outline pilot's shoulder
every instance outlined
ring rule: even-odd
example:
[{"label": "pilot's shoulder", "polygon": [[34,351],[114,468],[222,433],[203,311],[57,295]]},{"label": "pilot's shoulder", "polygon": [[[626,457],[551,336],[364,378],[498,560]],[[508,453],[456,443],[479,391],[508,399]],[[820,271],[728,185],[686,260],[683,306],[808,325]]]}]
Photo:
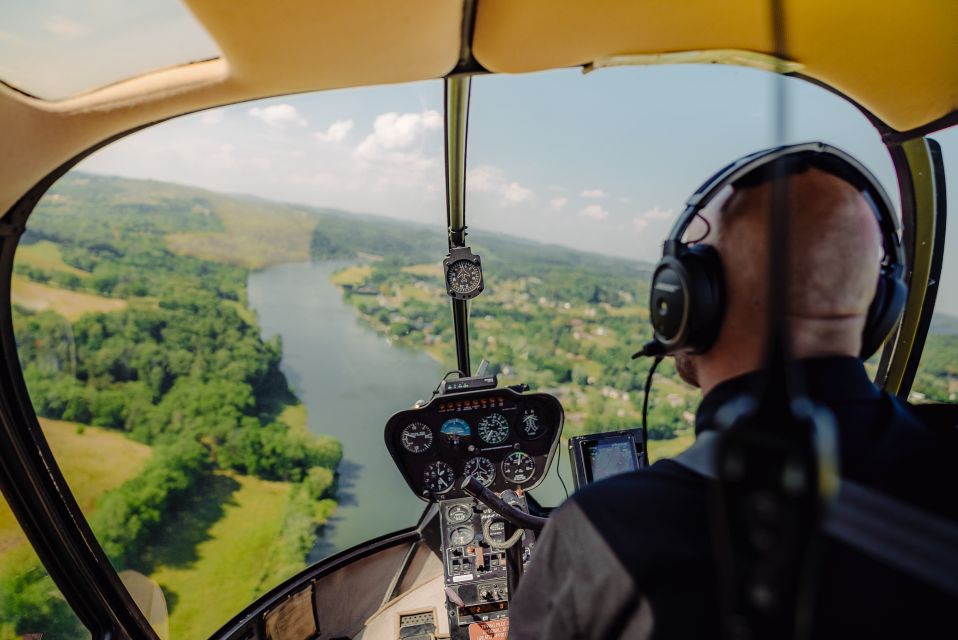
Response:
[{"label": "pilot's shoulder", "polygon": [[690,519],[697,521],[702,518],[706,508],[706,480],[701,476],[671,460],[662,460],[645,469],[612,477],[589,485],[574,494],[570,499],[577,507],[577,511],[601,529],[632,525],[641,522],[646,530],[652,521],[667,528]]},{"label": "pilot's shoulder", "polygon": [[649,500],[656,501],[665,497],[689,492],[698,493],[704,488],[704,478],[669,458],[657,462],[647,468],[632,472],[615,476],[586,486],[574,494],[571,498],[583,506],[628,500],[634,504],[636,500],[643,502]]}]

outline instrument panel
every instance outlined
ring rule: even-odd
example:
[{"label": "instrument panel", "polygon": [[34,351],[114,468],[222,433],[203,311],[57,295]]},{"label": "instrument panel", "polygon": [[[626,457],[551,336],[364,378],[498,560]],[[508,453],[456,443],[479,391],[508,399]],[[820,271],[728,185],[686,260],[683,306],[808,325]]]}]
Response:
[{"label": "instrument panel", "polygon": [[385,426],[385,443],[411,490],[424,501],[431,501],[464,497],[457,485],[466,475],[472,475],[494,491],[529,489],[539,485],[548,470],[561,433],[564,416],[561,404],[551,394],[523,394],[507,388],[444,395],[436,397],[425,406],[395,413]]}]

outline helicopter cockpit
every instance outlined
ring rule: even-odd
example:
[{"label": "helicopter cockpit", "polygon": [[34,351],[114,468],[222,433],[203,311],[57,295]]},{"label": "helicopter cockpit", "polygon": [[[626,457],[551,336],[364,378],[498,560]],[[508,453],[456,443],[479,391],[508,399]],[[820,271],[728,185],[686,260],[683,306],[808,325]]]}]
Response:
[{"label": "helicopter cockpit", "polygon": [[[819,139],[848,147],[891,196],[885,237],[899,291],[865,366],[874,383],[944,431],[958,424],[958,328],[953,250],[956,225],[946,231],[958,116],[958,5],[938,3],[697,3],[664,9],[656,3],[478,0],[401,3],[304,3],[210,0],[63,3],[41,0],[0,23],[0,348],[0,637],[261,640],[468,640],[508,638],[514,597],[535,564],[549,518],[571,492],[686,451],[695,439],[697,395],[653,342],[653,325],[684,302],[655,275],[663,240],[695,183],[744,152]],[[722,466],[701,472],[724,489],[724,514],[744,515],[732,536],[741,577],[774,554],[772,586],[788,592],[806,549],[759,549],[747,534],[749,495],[775,493],[757,477],[783,477],[777,460],[798,460],[814,479],[787,515],[804,536],[836,524],[826,517],[842,487],[831,459],[811,447],[795,401],[770,420],[790,426],[769,438],[751,422],[736,433],[755,482],[736,484]],[[936,520],[914,534],[928,553],[895,556],[903,527],[877,527],[865,508],[855,535],[954,594],[954,557],[940,551],[951,530]],[[783,321],[771,311],[767,371],[793,397]],[[791,630],[804,613],[794,597],[769,620],[744,596],[734,621]],[[750,584],[732,579],[725,590],[748,595]]]}]

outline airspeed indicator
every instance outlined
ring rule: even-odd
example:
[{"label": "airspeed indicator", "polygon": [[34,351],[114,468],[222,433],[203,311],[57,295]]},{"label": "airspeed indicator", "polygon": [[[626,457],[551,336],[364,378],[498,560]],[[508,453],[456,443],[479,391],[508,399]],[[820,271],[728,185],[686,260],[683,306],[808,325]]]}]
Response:
[{"label": "airspeed indicator", "polygon": [[431,447],[433,440],[433,435],[431,429],[423,423],[419,422],[413,422],[403,428],[400,437],[401,442],[404,448],[411,453],[418,454],[425,452]]}]

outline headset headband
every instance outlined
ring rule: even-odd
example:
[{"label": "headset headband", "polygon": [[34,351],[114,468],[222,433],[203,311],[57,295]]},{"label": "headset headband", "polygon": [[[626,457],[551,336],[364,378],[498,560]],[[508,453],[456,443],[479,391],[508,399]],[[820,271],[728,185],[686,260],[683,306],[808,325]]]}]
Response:
[{"label": "headset headband", "polygon": [[[682,237],[694,218],[727,186],[737,184],[748,176],[758,175],[763,166],[769,169],[768,180],[778,175],[791,175],[813,167],[842,179],[855,187],[869,204],[875,213],[879,223],[884,251],[883,265],[891,267],[905,264],[899,234],[899,224],[889,197],[873,174],[854,158],[841,150],[821,142],[808,142],[782,146],[750,154],[723,168],[706,181],[688,200],[685,208],[674,224],[665,243],[665,253],[670,253],[678,243],[682,243]],[[771,174],[772,164],[783,158],[787,163],[782,174]]]},{"label": "headset headband", "polygon": [[877,350],[898,321],[908,295],[903,279],[904,257],[898,233],[898,223],[890,199],[873,175],[859,162],[840,150],[819,141],[779,147],[751,154],[725,167],[704,183],[689,199],[663,246],[663,256],[654,269],[650,290],[649,315],[653,328],[653,340],[635,355],[659,355],[684,351],[702,353],[708,350],[718,336],[725,309],[725,288],[721,257],[713,246],[705,243],[685,243],[683,237],[692,221],[725,187],[750,187],[815,168],[851,184],[868,203],[879,224],[884,249],[876,289],[865,320],[860,356],[865,359]]}]

